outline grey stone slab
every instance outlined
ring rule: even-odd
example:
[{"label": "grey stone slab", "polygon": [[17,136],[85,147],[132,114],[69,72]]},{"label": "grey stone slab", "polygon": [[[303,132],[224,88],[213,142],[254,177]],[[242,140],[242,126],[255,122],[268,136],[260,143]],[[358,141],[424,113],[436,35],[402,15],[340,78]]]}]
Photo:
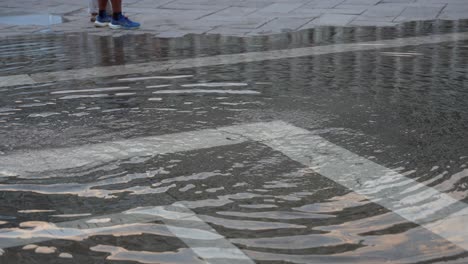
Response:
[{"label": "grey stone slab", "polygon": [[416,0],[416,3],[421,4],[453,4],[457,3],[462,4],[467,4],[467,1],[465,0]]},{"label": "grey stone slab", "polygon": [[212,11],[221,10],[229,7],[229,5],[227,4],[204,5],[200,4],[190,4],[174,2],[170,2],[170,3],[157,7],[160,9],[166,9],[187,10],[210,10]]},{"label": "grey stone slab", "polygon": [[399,16],[405,9],[407,7],[403,5],[393,4],[382,4],[375,6],[371,7],[361,15],[364,17],[395,17]]},{"label": "grey stone slab", "polygon": [[259,10],[258,8],[246,7],[229,7],[227,8],[222,10],[216,13],[215,14],[215,15],[226,16],[241,16],[248,15]]},{"label": "grey stone slab", "polygon": [[0,16],[18,15],[24,14],[24,10],[18,7],[3,7],[1,8],[0,9]]},{"label": "grey stone slab", "polygon": [[323,13],[278,13],[274,14],[258,13],[254,13],[248,16],[250,18],[254,18],[261,19],[261,18],[265,19],[269,19],[269,20],[278,18],[289,19],[287,18],[296,19],[310,19],[315,18],[321,15]]},{"label": "grey stone slab", "polygon": [[213,11],[207,10],[181,10],[159,9],[155,9],[135,8],[129,8],[124,12],[130,12],[142,14],[147,14],[155,17],[162,18],[172,18],[195,19],[203,17],[210,14],[211,13],[213,13]]},{"label": "grey stone slab", "polygon": [[203,29],[211,29],[218,26],[223,25],[227,22],[223,21],[208,21],[194,20],[196,21],[190,20],[184,20],[179,22],[171,26],[180,30],[181,29],[198,29],[196,28]]},{"label": "grey stone slab", "polygon": [[303,15],[301,14],[315,15],[317,16],[330,12],[330,10],[334,10],[331,8],[301,8],[293,11],[288,14],[295,15]]},{"label": "grey stone slab", "polygon": [[428,3],[424,4],[418,3],[408,3],[410,4],[406,4],[403,6],[410,7],[419,7],[436,8],[444,8],[449,4],[441,3]]},{"label": "grey stone slab", "polygon": [[364,26],[383,27],[393,27],[398,25],[398,23],[382,21],[376,21],[358,20],[353,20],[347,25],[352,26]]},{"label": "grey stone slab", "polygon": [[264,0],[266,1],[245,1],[247,2],[239,1],[233,2],[232,1],[231,6],[236,7],[247,7],[258,8],[258,9],[266,7],[272,4],[273,3],[269,0]]},{"label": "grey stone slab", "polygon": [[3,30],[8,29],[14,27],[14,25],[0,24],[0,30]]},{"label": "grey stone slab", "polygon": [[259,10],[258,11],[258,12],[263,13],[288,13],[297,9],[304,5],[304,4],[301,3],[297,4],[275,3]]},{"label": "grey stone slab", "polygon": [[445,6],[443,10],[444,11],[452,11],[461,12],[463,11],[468,12],[468,1],[464,4],[458,4],[450,3]]},{"label": "grey stone slab", "polygon": [[87,9],[86,5],[58,5],[60,6],[47,7],[47,12],[53,14],[65,14],[75,12],[81,10]]},{"label": "grey stone slab", "polygon": [[356,15],[336,14],[325,14],[313,20],[302,27],[303,28],[308,28],[318,26],[345,26],[349,24],[352,21],[358,17]]},{"label": "grey stone slab", "polygon": [[128,6],[133,7],[137,7],[142,8],[146,7],[151,8],[158,8],[158,7],[174,1],[175,0],[140,0],[140,1],[129,3]]},{"label": "grey stone slab", "polygon": [[429,20],[436,19],[437,17],[441,12],[443,8],[444,7],[430,7],[422,6],[414,7],[416,6],[412,6],[405,8],[405,9],[394,21],[398,22],[416,20]]},{"label": "grey stone slab", "polygon": [[328,9],[326,13],[343,14],[353,14],[358,15],[364,13],[369,7],[370,6],[359,5],[355,5],[341,4],[343,5],[338,5],[338,6],[332,9]]},{"label": "grey stone slab", "polygon": [[321,1],[317,1],[317,0],[303,6],[303,8],[315,8],[324,9],[333,8],[343,3],[346,0],[335,0]]},{"label": "grey stone slab", "polygon": [[233,1],[225,0],[218,0],[220,1],[214,0],[198,0],[194,1],[188,0],[178,0],[170,3],[175,4],[177,4],[181,6],[184,5],[200,5],[208,7],[211,6],[220,5],[231,6],[231,2]]},{"label": "grey stone slab", "polygon": [[454,11],[445,11],[445,10],[437,17],[438,19],[451,20],[468,19],[468,12],[464,11],[458,11],[460,12]]},{"label": "grey stone slab", "polygon": [[274,19],[272,18],[269,18],[265,19],[251,19],[242,21],[225,23],[223,25],[231,28],[247,30],[248,29],[252,30],[260,27],[266,24],[270,21]]},{"label": "grey stone slab", "polygon": [[24,25],[20,26],[15,26],[11,28],[7,29],[10,31],[15,32],[15,31],[25,33],[31,33],[38,32],[44,30],[48,28],[47,26],[31,25]]},{"label": "grey stone slab", "polygon": [[27,75],[13,75],[9,76],[0,76],[0,87],[10,86],[19,85],[30,84],[34,84],[35,82],[34,80]]},{"label": "grey stone slab", "polygon": [[170,31],[158,33],[157,36],[157,37],[162,38],[177,38],[185,36],[191,34],[202,34],[206,32],[207,31],[179,31],[173,30],[175,31]]},{"label": "grey stone slab", "polygon": [[223,27],[218,27],[211,30],[206,33],[209,34],[218,34],[226,36],[237,36],[241,37],[246,35],[252,30],[250,29],[235,28],[227,26],[221,26]]},{"label": "grey stone slab", "polygon": [[[435,18],[453,20],[468,18],[468,0],[238,0],[234,1],[230,0],[124,0],[124,13],[132,15],[132,19],[142,22],[142,27],[139,31],[131,32],[132,34],[161,33],[177,35],[193,32],[204,32],[209,29],[215,34],[222,33],[225,28],[227,35],[243,35],[263,27],[264,32],[270,31],[274,32],[281,31],[290,27],[289,23],[308,19],[313,21],[307,24],[308,29],[317,25],[390,26],[397,22],[434,19]],[[74,0],[1,0],[0,5],[0,15],[24,13],[24,6],[31,12],[64,14],[73,23],[66,23],[45,28],[15,27],[14,31],[0,25],[0,37],[35,33],[50,30],[56,32],[87,32],[93,34],[102,34],[113,35],[130,33],[96,29],[89,22],[89,16],[86,6],[86,2],[79,3]],[[286,21],[284,25],[278,23],[278,21]]]},{"label": "grey stone slab", "polygon": [[405,4],[414,3],[418,0],[383,0],[379,3],[394,3]]},{"label": "grey stone slab", "polygon": [[211,16],[207,16],[199,20],[202,22],[213,23],[220,25],[227,26],[234,28],[245,29],[252,29],[257,28],[276,18],[273,17],[254,17],[234,16],[226,17],[215,15]]},{"label": "grey stone slab", "polygon": [[250,32],[249,35],[254,35],[261,34],[259,35],[267,34],[271,34],[294,31],[300,28],[311,21],[313,19],[293,18],[279,18],[274,20],[273,20],[262,26]]},{"label": "grey stone slab", "polygon": [[382,1],[380,0],[346,0],[342,3],[344,4],[353,5],[374,5]]},{"label": "grey stone slab", "polygon": [[392,16],[391,17],[387,16],[367,16],[361,15],[357,17],[356,20],[369,21],[375,21],[376,23],[385,22],[393,22],[396,17]]},{"label": "grey stone slab", "polygon": [[301,8],[290,13],[288,14],[295,15],[304,15],[306,14],[311,15],[332,14],[341,14],[358,15],[362,14],[368,9],[366,8],[340,8],[340,6],[336,7],[338,8],[320,9],[305,9]]}]

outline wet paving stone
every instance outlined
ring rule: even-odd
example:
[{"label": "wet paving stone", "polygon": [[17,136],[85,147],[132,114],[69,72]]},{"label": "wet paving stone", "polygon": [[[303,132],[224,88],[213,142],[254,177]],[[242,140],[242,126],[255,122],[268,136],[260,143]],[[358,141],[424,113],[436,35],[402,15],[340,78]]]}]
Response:
[{"label": "wet paving stone", "polygon": [[[468,147],[466,135],[468,120],[468,94],[466,90],[468,41],[448,41],[443,43],[331,53],[321,55],[130,74],[0,87],[0,263],[207,263],[350,263],[463,263],[468,257],[462,243],[432,225],[442,218],[463,232],[465,222],[444,218],[448,214],[465,212]],[[357,29],[330,28],[271,37],[274,44],[268,43],[269,38],[231,39],[239,42],[224,44],[225,39],[209,36],[194,36],[173,40],[163,40],[141,35],[123,39],[74,34],[1,40],[2,72],[6,75],[158,61],[185,58],[356,42],[443,33],[453,30],[453,22],[408,23],[399,30],[367,28]],[[440,210],[418,219],[430,206]],[[334,181],[333,175],[342,175],[341,181]],[[392,174],[377,174],[388,169]],[[84,52],[79,55],[70,46]]]}]

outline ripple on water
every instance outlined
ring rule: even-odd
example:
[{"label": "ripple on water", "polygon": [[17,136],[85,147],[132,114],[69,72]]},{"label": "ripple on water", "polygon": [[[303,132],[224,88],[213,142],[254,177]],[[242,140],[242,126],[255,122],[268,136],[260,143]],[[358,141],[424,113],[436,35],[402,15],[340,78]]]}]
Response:
[{"label": "ripple on water", "polygon": [[244,95],[256,95],[261,94],[260,92],[252,90],[232,90],[228,89],[224,90],[210,89],[180,89],[176,90],[161,90],[153,92],[155,94],[223,94]]},{"label": "ripple on water", "polygon": [[159,252],[137,251],[130,251],[120,247],[105,245],[98,245],[91,248],[92,251],[109,253],[111,255],[106,258],[109,260],[132,261],[143,263],[171,263],[202,264],[207,262],[202,260],[194,253],[192,249],[186,248],[182,248],[174,252]]},{"label": "ripple on water", "polygon": [[69,259],[73,258],[73,255],[69,253],[60,253],[59,256],[59,258],[64,258]]},{"label": "ripple on water", "polygon": [[[20,227],[14,228],[4,228],[0,234],[0,239],[13,240],[21,240],[25,241],[37,239],[42,240],[57,239],[61,240],[82,241],[91,237],[98,236],[113,236],[117,237],[132,236],[146,234],[169,237],[176,236],[169,230],[167,225],[146,223],[123,224],[92,228],[77,228],[61,227],[49,222],[33,221],[20,223]],[[171,226],[171,230],[175,230],[180,238],[210,240],[216,240],[222,238],[220,235],[207,231],[194,228],[190,228]]]}]

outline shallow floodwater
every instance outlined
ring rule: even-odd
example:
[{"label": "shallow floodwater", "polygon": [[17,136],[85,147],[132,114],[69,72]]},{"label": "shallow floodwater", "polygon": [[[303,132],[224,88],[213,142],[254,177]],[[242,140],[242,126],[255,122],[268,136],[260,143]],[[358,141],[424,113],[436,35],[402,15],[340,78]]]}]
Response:
[{"label": "shallow floodwater", "polygon": [[[468,150],[468,108],[467,75],[468,41],[460,41],[391,49],[340,53],[309,57],[151,73],[0,88],[0,164],[9,164],[0,169],[0,263],[338,263],[466,263],[468,254],[465,250],[381,205],[381,201],[350,190],[269,145],[268,141],[252,140],[235,133],[219,132],[218,128],[281,120],[354,153],[369,163],[381,165],[463,203],[467,202]],[[73,35],[33,37],[0,41],[2,62],[0,70],[4,75],[143,62],[200,56],[358,41],[454,31],[453,23],[422,22],[407,24],[400,31],[393,29],[326,29],[279,36],[269,45],[267,38],[239,39],[245,46],[214,41],[214,36],[164,40],[139,36],[130,38],[136,49],[118,39]],[[409,184],[398,197],[403,201],[416,193]],[[201,40],[199,50],[187,49],[192,40]],[[69,44],[85,52],[73,55]],[[376,193],[385,193],[385,186],[374,186]],[[420,193],[421,205],[432,198]]]}]

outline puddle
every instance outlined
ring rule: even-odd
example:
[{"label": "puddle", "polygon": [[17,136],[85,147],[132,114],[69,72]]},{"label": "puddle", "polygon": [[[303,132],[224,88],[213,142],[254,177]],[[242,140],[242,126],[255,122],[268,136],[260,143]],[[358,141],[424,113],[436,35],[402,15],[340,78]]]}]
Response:
[{"label": "puddle", "polygon": [[0,17],[0,24],[19,25],[40,25],[44,26],[63,23],[64,21],[62,17],[57,15],[47,14],[28,14],[26,15],[20,15],[6,16]]}]

